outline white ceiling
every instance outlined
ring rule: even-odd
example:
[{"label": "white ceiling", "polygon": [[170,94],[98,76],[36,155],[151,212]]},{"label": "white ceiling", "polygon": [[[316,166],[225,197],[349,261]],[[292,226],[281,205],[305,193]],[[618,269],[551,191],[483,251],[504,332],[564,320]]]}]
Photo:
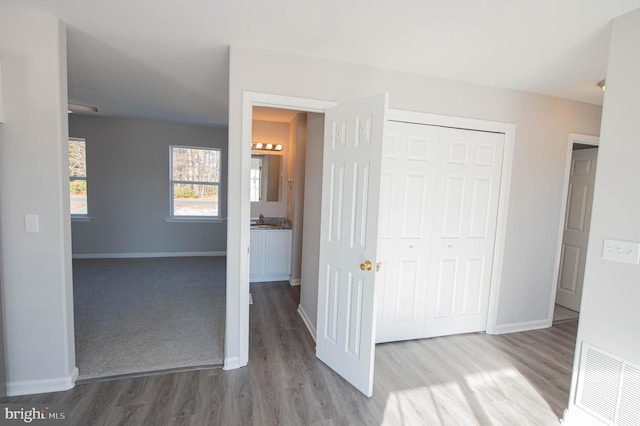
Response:
[{"label": "white ceiling", "polygon": [[318,0],[108,0],[0,0],[0,4],[34,8],[58,16],[68,27],[68,72],[70,101],[98,106],[101,114],[219,125],[226,125],[228,113],[228,46],[232,44],[292,52],[482,84],[550,95],[597,104],[601,103],[602,95],[595,83],[605,76],[610,19],[640,7],[640,0]]}]

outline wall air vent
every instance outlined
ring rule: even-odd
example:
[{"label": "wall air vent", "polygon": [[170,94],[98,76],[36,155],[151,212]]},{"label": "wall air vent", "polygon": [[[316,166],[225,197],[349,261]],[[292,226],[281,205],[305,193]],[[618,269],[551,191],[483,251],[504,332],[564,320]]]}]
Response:
[{"label": "wall air vent", "polygon": [[623,368],[623,378],[620,396],[621,397],[618,411],[617,424],[623,426],[640,425],[640,368],[627,364]]},{"label": "wall air vent", "polygon": [[608,353],[583,342],[580,363],[580,367],[575,404],[606,424],[620,426],[640,425],[640,367],[629,363],[619,357]]}]

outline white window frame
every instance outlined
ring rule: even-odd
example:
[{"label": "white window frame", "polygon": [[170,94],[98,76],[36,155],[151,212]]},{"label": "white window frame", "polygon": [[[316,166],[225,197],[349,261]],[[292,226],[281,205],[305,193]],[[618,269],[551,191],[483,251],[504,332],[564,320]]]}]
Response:
[{"label": "white window frame", "polygon": [[[217,221],[221,219],[221,207],[222,169],[222,148],[199,146],[176,145],[169,145],[169,187],[170,194],[169,199],[170,207],[169,209],[170,215],[167,221]],[[219,178],[218,182],[186,181],[173,179],[173,152],[174,148],[193,149],[211,151],[217,151],[220,158],[218,174]],[[174,184],[187,184],[200,185],[217,186],[218,190],[217,210],[218,214],[214,216],[215,215],[202,216],[176,215],[174,211]]]},{"label": "white window frame", "polygon": [[90,219],[89,213],[88,192],[88,178],[87,155],[87,147],[86,138],[72,137],[68,137],[67,144],[72,141],[84,142],[85,152],[84,160],[85,170],[85,177],[73,176],[69,175],[69,185],[73,180],[78,180],[85,181],[87,190],[86,189],[87,199],[87,213],[81,214],[74,213],[70,213],[71,219],[76,220]]}]

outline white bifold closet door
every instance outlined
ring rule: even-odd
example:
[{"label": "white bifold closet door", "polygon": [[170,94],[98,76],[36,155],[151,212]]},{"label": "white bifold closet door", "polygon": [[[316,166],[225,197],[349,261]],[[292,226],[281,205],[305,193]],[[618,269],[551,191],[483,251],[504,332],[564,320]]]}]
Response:
[{"label": "white bifold closet door", "polygon": [[504,142],[504,134],[398,122],[388,122],[383,146],[379,243],[380,275],[377,282],[377,343],[486,330],[486,324],[494,249]]}]

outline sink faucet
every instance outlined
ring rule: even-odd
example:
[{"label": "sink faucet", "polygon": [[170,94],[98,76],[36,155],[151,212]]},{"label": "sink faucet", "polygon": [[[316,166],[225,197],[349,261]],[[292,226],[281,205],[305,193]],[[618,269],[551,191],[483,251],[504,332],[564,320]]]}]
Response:
[{"label": "sink faucet", "polygon": [[257,223],[264,223],[264,216],[265,215],[261,214],[259,216],[259,222]]}]

